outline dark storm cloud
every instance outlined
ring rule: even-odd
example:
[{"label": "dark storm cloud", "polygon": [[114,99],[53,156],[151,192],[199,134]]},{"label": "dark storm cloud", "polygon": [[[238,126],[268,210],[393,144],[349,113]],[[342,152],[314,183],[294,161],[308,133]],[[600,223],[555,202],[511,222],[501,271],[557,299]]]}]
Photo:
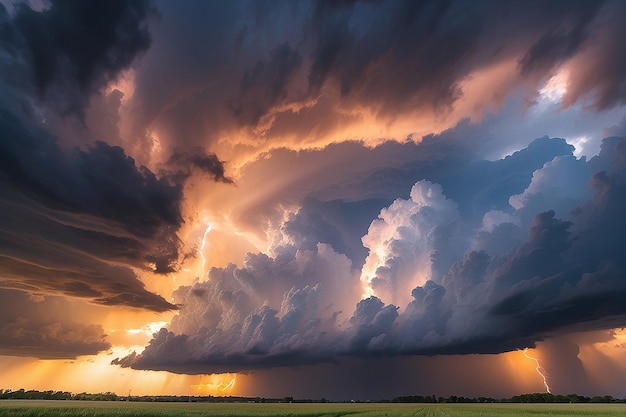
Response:
[{"label": "dark storm cloud", "polygon": [[[145,270],[151,262],[153,271],[165,273],[174,269],[178,259],[179,241],[175,233],[182,223],[181,208],[182,186],[158,177],[146,168],[138,165],[120,148],[99,141],[84,149],[61,149],[57,138],[44,131],[30,113],[11,107],[4,101],[0,108],[0,128],[4,134],[0,140],[0,182],[2,186],[0,210],[2,214],[0,255],[3,259],[1,286],[33,293],[61,294],[88,299],[98,304],[127,306],[162,311],[176,308],[161,297],[146,290],[134,272],[123,265],[129,265]],[[14,92],[15,97],[24,97]]]},{"label": "dark storm cloud", "polygon": [[2,154],[0,171],[4,182],[19,193],[47,207],[94,216],[103,220],[117,223],[132,234],[140,237],[153,238],[166,226],[177,228],[183,222],[179,204],[183,194],[181,185],[172,184],[158,177],[147,168],[140,166],[119,147],[114,147],[99,141],[85,150],[77,149],[62,151],[54,138],[36,126],[27,126],[28,119],[2,108],[0,112],[0,126],[6,134],[0,144]]},{"label": "dark storm cloud", "polygon": [[58,146],[55,139],[34,125],[28,126],[25,117],[2,109],[0,116],[0,128],[6,134],[0,142],[1,156],[0,181],[2,185],[0,255],[3,259],[1,286],[48,294],[60,293],[89,299],[98,304],[119,305],[162,311],[175,308],[161,297],[147,291],[134,272],[121,266],[112,266],[109,262],[133,265],[144,270],[148,262],[153,262],[153,271],[164,273],[172,270],[177,262],[180,243],[175,233],[182,222],[180,207],[182,187],[158,178],[146,168],[136,166],[133,159],[125,155],[123,149],[98,142],[85,150],[74,149],[63,152]]},{"label": "dark storm cloud", "polygon": [[[46,124],[46,112],[76,113],[85,124],[85,109],[91,97],[98,94],[151,45],[146,21],[153,10],[147,1],[118,1],[87,3],[78,1],[52,2],[41,11],[36,11],[22,3],[16,5],[10,16],[2,6],[2,62],[0,83],[6,93],[0,103],[0,183],[2,187],[0,206],[0,227],[1,287],[42,295],[60,294],[85,299],[95,304],[131,307],[157,311],[177,309],[162,297],[147,290],[135,271],[142,270],[164,275],[177,269],[182,244],[176,233],[184,221],[181,210],[183,185],[194,167],[218,181],[229,182],[222,164],[215,155],[197,153],[177,161],[175,169],[187,173],[178,177],[167,172],[159,176],[138,163],[121,148],[88,137],[90,144],[80,147],[70,147],[73,139],[65,137],[67,131],[57,119]],[[119,122],[120,91],[110,95],[112,109],[112,126]],[[85,129],[85,136],[93,134]]]},{"label": "dark storm cloud", "polygon": [[619,48],[619,40],[626,36],[626,30],[622,23],[626,16],[626,3],[619,1],[611,1],[601,14],[598,23],[597,33],[589,48],[584,51],[574,60],[575,66],[571,71],[571,84],[564,98],[565,104],[570,104],[589,95],[591,104],[599,109],[604,110],[626,102],[626,58]]},{"label": "dark storm cloud", "polygon": [[174,150],[166,165],[167,176],[174,178],[179,182],[186,180],[193,174],[192,169],[194,168],[207,175],[216,182],[233,183],[231,179],[225,176],[225,170],[223,162],[219,160],[215,154],[207,153],[201,147],[189,152],[178,149]]},{"label": "dark storm cloud", "polygon": [[285,99],[287,94],[287,85],[301,65],[302,59],[298,51],[292,49],[288,43],[284,43],[271,51],[269,60],[260,60],[250,69],[244,73],[241,83],[241,96],[239,105],[235,110],[236,115],[244,121],[256,125],[269,108]]},{"label": "dark storm cloud", "polygon": [[224,116],[232,113],[232,104],[236,102],[236,91],[240,81],[232,72],[238,61],[237,57],[232,55],[235,32],[242,29],[239,20],[242,15],[242,6],[237,2],[219,2],[193,1],[182,3],[164,2],[157,4],[160,17],[151,23],[151,31],[154,41],[150,50],[142,59],[142,64],[136,71],[134,92],[131,107],[134,111],[133,130],[138,138],[146,134],[146,128],[156,122],[162,131],[162,142],[169,138],[169,144],[173,147],[189,144],[193,147],[202,146],[224,123]]},{"label": "dark storm cloud", "polygon": [[[182,222],[180,207],[180,200],[182,196],[181,186],[167,183],[164,179],[160,179],[145,167],[136,165],[134,160],[125,154],[121,147],[112,147],[103,142],[97,142],[85,151],[78,151],[78,174],[82,177],[84,189],[71,189],[66,191],[74,200],[70,206],[78,206],[80,211],[85,211],[123,224],[131,233],[142,236],[153,237],[163,225],[178,227]],[[65,184],[72,184],[68,179]]]},{"label": "dark storm cloud", "polygon": [[[0,350],[0,354],[12,356],[29,356],[47,359],[71,359],[81,355],[92,355],[110,348],[110,344],[106,340],[101,326],[96,324],[85,324],[78,322],[72,317],[68,317],[61,310],[65,307],[64,301],[57,297],[46,300],[33,302],[28,296],[20,292],[0,289]],[[26,302],[32,307],[27,310],[22,308]]]},{"label": "dark storm cloud", "polygon": [[579,51],[590,34],[590,27],[593,20],[602,7],[604,2],[583,1],[568,4],[555,2],[543,8],[547,15],[554,14],[556,18],[560,12],[567,12],[562,21],[555,21],[552,27],[547,29],[535,43],[529,49],[519,62],[521,72],[527,74],[535,71],[542,73],[552,68],[561,61],[570,57]]},{"label": "dark storm cloud", "polygon": [[129,68],[137,55],[148,49],[151,41],[146,22],[151,10],[148,2],[142,0],[124,1],[84,2],[72,1],[51,1],[48,7],[41,11],[34,11],[26,3],[18,3],[12,16],[7,18],[3,5],[0,12],[3,16],[2,44],[16,62],[25,62],[27,72],[31,78],[39,98],[45,99],[61,111],[82,115],[90,97],[115,79],[120,71]]},{"label": "dark storm cloud", "polygon": [[[87,299],[97,304],[126,306],[161,311],[176,308],[161,297],[148,291],[132,270],[120,265],[133,265],[143,270],[150,261],[156,263],[154,269],[159,272],[159,264],[169,265],[177,259],[170,252],[163,256],[160,235],[150,236],[150,226],[141,234],[136,235],[126,230],[126,225],[83,210],[72,208],[32,196],[26,196],[20,191],[29,192],[24,186],[16,190],[14,182],[0,181],[3,187],[0,200],[0,212],[2,216],[0,227],[1,287],[17,289],[31,293],[60,294]],[[177,242],[172,246],[176,252]],[[111,262],[120,264],[114,267]]]},{"label": "dark storm cloud", "polygon": [[[312,22],[313,36],[312,63],[308,74],[310,90],[317,91],[326,83],[336,83],[344,98],[356,102],[378,103],[384,111],[394,111],[423,103],[444,107],[451,105],[463,93],[459,86],[462,79],[473,71],[507,57],[518,57],[521,76],[544,77],[558,65],[575,56],[593,41],[594,34],[599,32],[597,18],[604,13],[621,13],[624,5],[617,2],[593,2],[583,1],[558,1],[547,4],[538,1],[520,2],[405,1],[385,2],[317,2]],[[607,43],[604,65],[592,65],[613,77],[596,78],[621,90],[618,74],[625,74],[620,62],[622,55],[616,45]],[[620,39],[622,27],[618,23],[620,18],[612,18],[606,29],[613,39]],[[614,100],[598,100],[599,107],[608,107],[618,102]],[[593,85],[585,85],[580,89],[591,93]],[[609,94],[603,89],[601,97]]]},{"label": "dark storm cloud", "polygon": [[[151,25],[155,43],[136,72],[136,87],[131,106],[137,113],[133,121],[137,135],[149,141],[150,131],[158,131],[161,144],[192,148],[218,142],[226,135],[243,128],[242,142],[284,145],[285,138],[295,146],[315,138],[330,143],[328,136],[343,127],[360,123],[364,117],[392,126],[407,114],[437,114],[437,120],[452,113],[461,98],[467,97],[476,115],[491,105],[500,106],[503,99],[522,89],[534,99],[535,93],[560,67],[580,58],[585,64],[568,66],[571,82],[566,95],[566,106],[590,96],[597,98],[595,108],[608,108],[620,103],[624,72],[618,43],[622,29],[617,18],[623,5],[618,2],[556,1],[548,5],[539,1],[518,2],[410,1],[376,2],[232,2],[220,3],[208,2],[164,3],[159,6],[162,18]],[[499,90],[486,93],[467,85],[484,70],[489,71],[507,62],[514,62],[506,81]],[[176,66],[162,66],[161,62],[176,62]],[[595,58],[582,60],[586,53]],[[599,38],[608,40],[597,46]],[[190,30],[175,30],[182,25]],[[601,72],[605,77],[591,76]],[[230,137],[237,144],[239,137]]]},{"label": "dark storm cloud", "polygon": [[309,73],[309,88],[316,93],[329,78],[338,83],[342,96],[360,101],[373,101],[392,105],[397,109],[415,96],[434,105],[449,104],[458,96],[457,83],[462,62],[471,56],[472,47],[481,29],[473,10],[465,10],[465,17],[454,2],[439,2],[419,1],[413,2],[335,4],[337,3],[318,2],[312,26],[315,39],[312,62]]}]

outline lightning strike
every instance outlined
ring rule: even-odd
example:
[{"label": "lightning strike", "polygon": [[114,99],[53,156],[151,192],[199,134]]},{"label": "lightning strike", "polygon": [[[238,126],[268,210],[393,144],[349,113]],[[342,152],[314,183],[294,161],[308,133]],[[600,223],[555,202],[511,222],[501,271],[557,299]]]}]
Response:
[{"label": "lightning strike", "polygon": [[551,390],[548,383],[548,379],[547,374],[545,370],[540,364],[539,359],[531,356],[528,353],[528,348],[524,348],[523,353],[526,358],[531,360],[535,362],[536,363],[536,367],[535,369],[540,376],[542,377],[545,388],[547,393],[551,394]]},{"label": "lightning strike", "polygon": [[197,394],[202,395],[229,392],[234,388],[236,381],[236,375],[230,374],[211,374],[213,375],[208,375],[209,381],[204,383],[197,384],[191,385],[192,390]]},{"label": "lightning strike", "polygon": [[227,384],[222,387],[220,387],[220,391],[224,392],[227,391],[231,390],[234,386],[236,381],[236,377],[233,377]]},{"label": "lightning strike", "polygon": [[208,233],[212,230],[213,226],[212,224],[208,224],[205,230],[201,241],[201,245],[199,250],[199,254],[201,258],[201,270],[199,276],[204,278],[206,259],[204,255],[204,252],[206,244],[206,240]]}]

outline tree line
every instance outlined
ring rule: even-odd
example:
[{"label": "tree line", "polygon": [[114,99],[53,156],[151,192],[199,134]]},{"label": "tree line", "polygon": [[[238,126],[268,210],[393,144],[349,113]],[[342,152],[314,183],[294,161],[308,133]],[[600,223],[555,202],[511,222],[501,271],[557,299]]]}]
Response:
[{"label": "tree line", "polygon": [[0,389],[0,399],[15,399],[38,400],[82,400],[105,401],[117,401],[119,398],[114,392],[90,393],[83,392],[76,394],[66,391],[56,391],[50,390],[46,391],[30,390],[21,389],[14,391],[10,389]]},{"label": "tree line", "polygon": [[[221,402],[276,403],[321,403],[332,402],[324,398],[318,399],[296,399],[292,397],[272,398],[227,396],[180,396],[168,395],[146,396],[120,396],[113,392],[89,393],[84,392],[76,394],[68,391],[49,391],[27,390],[21,389],[14,391],[10,389],[0,389],[0,399],[49,400],[75,400],[98,401],[133,401],[156,402]],[[575,394],[564,395],[545,393],[529,393],[514,396],[510,398],[497,399],[488,397],[468,397],[452,395],[448,397],[438,397],[434,395],[421,395],[399,396],[389,399],[367,402],[390,403],[626,403],[626,399],[616,399],[609,395],[588,397]]]},{"label": "tree line", "polygon": [[616,399],[609,395],[601,396],[594,396],[590,397],[574,394],[563,395],[547,393],[528,393],[506,398],[497,399],[488,397],[469,397],[457,396],[441,397],[417,395],[413,396],[402,396],[396,397],[390,400],[382,400],[379,402],[412,403],[625,403],[626,399]]}]

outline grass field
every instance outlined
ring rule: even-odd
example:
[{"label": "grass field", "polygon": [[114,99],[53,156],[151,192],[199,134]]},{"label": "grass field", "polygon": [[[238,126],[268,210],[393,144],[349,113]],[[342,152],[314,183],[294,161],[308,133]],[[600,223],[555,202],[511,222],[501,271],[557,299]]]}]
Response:
[{"label": "grass field", "polygon": [[167,416],[178,417],[214,416],[235,417],[277,416],[282,417],[338,417],[342,416],[365,417],[383,416],[388,417],[428,416],[471,417],[510,417],[525,416],[532,417],[565,416],[626,416],[626,404],[364,404],[246,404],[194,403],[158,403],[75,401],[15,400],[0,400],[0,417],[75,417],[163,417]]}]

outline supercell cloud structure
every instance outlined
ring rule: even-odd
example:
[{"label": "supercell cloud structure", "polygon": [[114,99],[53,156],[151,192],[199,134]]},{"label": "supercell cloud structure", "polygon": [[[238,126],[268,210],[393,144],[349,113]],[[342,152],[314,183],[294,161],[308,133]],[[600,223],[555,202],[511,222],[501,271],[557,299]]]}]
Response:
[{"label": "supercell cloud structure", "polygon": [[[537,170],[526,168],[529,185],[520,193],[509,196],[516,203],[505,211],[485,210],[482,225],[468,224],[460,214],[459,204],[445,197],[441,186],[421,179],[412,188],[408,199],[398,198],[380,212],[361,241],[369,251],[360,273],[346,256],[335,251],[331,241],[320,243],[314,249],[301,249],[295,238],[290,245],[274,248],[275,255],[248,254],[242,267],[212,268],[207,279],[177,290],[174,298],[182,307],[168,329],[160,329],[143,352],[115,362],[143,369],[164,369],[184,373],[237,371],[338,360],[344,356],[391,356],[409,354],[447,354],[498,353],[528,347],[559,332],[601,329],[623,325],[626,313],[622,300],[625,294],[621,212],[624,179],[623,154],[626,144],[624,138],[606,138],[600,154],[588,161],[575,159],[571,153],[554,157]],[[586,178],[588,185],[554,186],[560,178]],[[538,139],[520,154],[543,143],[564,144],[562,139]],[[523,159],[518,153],[494,163],[520,164]],[[364,280],[373,295],[358,293]],[[558,207],[565,216],[559,217],[544,205]],[[525,213],[528,207],[539,209],[531,218]]]},{"label": "supercell cloud structure", "polygon": [[112,345],[101,324],[49,312],[81,302],[97,308],[172,314],[171,322],[154,334],[144,349],[111,361],[119,366],[193,374],[242,371],[382,357],[499,353],[524,348],[558,335],[626,325],[626,247],[623,236],[626,231],[626,55],[619,40],[625,38],[626,5],[620,1],[285,1],[173,2],[69,0],[38,4],[0,2],[0,300],[13,300],[3,313],[0,354],[65,359],[107,351]]}]

